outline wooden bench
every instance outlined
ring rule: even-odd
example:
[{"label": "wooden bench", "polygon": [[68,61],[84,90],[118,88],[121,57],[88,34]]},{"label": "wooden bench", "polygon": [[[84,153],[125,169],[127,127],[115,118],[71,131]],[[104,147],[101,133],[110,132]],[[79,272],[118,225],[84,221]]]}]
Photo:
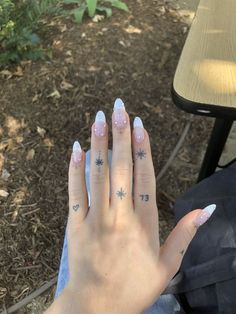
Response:
[{"label": "wooden bench", "polygon": [[180,108],[190,113],[214,117],[216,118],[214,126],[198,179],[199,181],[210,175],[215,171],[233,122],[236,118],[236,0],[200,0],[198,7],[179,60],[172,86],[172,97],[175,104]]}]

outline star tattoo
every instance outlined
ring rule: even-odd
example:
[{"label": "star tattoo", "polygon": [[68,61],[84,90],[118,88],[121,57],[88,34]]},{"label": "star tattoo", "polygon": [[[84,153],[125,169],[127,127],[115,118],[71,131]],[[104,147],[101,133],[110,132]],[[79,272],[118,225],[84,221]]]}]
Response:
[{"label": "star tattoo", "polygon": [[99,152],[99,155],[95,162],[96,166],[98,166],[100,168],[103,164],[104,162],[102,158],[101,160],[101,152]]},{"label": "star tattoo", "polygon": [[116,192],[118,193],[116,193],[118,197],[122,200],[126,195],[126,194],[122,188],[118,191]]},{"label": "star tattoo", "polygon": [[146,155],[145,151],[140,148],[139,151],[136,152],[136,154],[137,158],[141,159],[141,160],[145,158],[146,156]]}]

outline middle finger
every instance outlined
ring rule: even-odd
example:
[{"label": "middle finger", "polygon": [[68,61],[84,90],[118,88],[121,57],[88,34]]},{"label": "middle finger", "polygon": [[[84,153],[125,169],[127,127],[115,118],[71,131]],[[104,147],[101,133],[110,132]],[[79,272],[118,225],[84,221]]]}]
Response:
[{"label": "middle finger", "polygon": [[129,117],[125,109],[124,104],[121,99],[116,99],[114,106],[114,111],[112,117],[113,148],[112,164],[111,169],[111,208],[120,211],[127,211],[133,209],[132,198],[132,178],[133,170],[131,146],[131,137],[130,124]]}]

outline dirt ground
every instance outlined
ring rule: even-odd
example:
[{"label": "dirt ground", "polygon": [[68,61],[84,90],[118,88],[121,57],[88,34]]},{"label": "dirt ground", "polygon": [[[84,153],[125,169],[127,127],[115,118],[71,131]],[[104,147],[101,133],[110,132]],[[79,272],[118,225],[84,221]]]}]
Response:
[{"label": "dirt ground", "polygon": [[[73,141],[78,138],[85,150],[89,149],[90,141],[90,128],[97,110],[102,109],[110,117],[114,100],[118,97],[122,98],[132,119],[137,115],[141,116],[151,139],[156,175],[168,159],[190,116],[176,108],[171,99],[170,90],[178,60],[188,31],[187,16],[179,13],[178,6],[163,0],[128,0],[129,13],[114,11],[114,17],[96,23],[88,19],[81,25],[76,25],[68,19],[59,18],[50,20],[48,32],[41,31],[45,47],[52,47],[52,58],[45,61],[23,63],[18,67],[9,68],[0,73],[0,175],[0,188],[1,192],[0,205],[0,308],[4,309],[18,302],[49,280],[57,275],[67,213],[67,169]],[[161,240],[165,239],[174,224],[173,204],[175,199],[195,183],[213,119],[195,117],[185,142],[176,159],[158,185],[158,198]],[[52,302],[55,285],[42,296],[17,313],[40,313]]]}]

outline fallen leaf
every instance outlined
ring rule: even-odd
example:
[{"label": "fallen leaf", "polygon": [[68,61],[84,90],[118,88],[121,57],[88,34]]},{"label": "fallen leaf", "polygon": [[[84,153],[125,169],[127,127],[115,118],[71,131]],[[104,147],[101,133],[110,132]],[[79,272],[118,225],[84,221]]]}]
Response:
[{"label": "fallen leaf", "polygon": [[65,62],[68,64],[73,64],[74,62],[74,61],[73,57],[67,57],[69,58],[65,58]]},{"label": "fallen leaf", "polygon": [[126,48],[126,44],[121,40],[120,39],[119,44]]},{"label": "fallen leaf", "polygon": [[5,169],[2,170],[1,178],[5,181],[7,181],[10,176],[10,173]]},{"label": "fallen leaf", "polygon": [[39,96],[40,95],[36,94],[35,95],[32,99],[32,101],[33,103],[37,101]]},{"label": "fallen leaf", "polygon": [[0,197],[4,197],[4,198],[8,197],[9,193],[8,192],[4,190],[0,190]]},{"label": "fallen leaf", "polygon": [[46,131],[46,130],[38,126],[37,127],[37,131],[39,135],[43,138],[44,138]]},{"label": "fallen leaf", "polygon": [[14,72],[14,76],[22,77],[23,75],[23,71],[21,67],[19,66],[17,66],[17,70]]},{"label": "fallen leaf", "polygon": [[148,108],[153,108],[153,106],[148,103],[149,102],[143,101],[143,105]]},{"label": "fallen leaf", "polygon": [[50,152],[51,149],[54,145],[53,141],[48,138],[45,138],[44,141],[44,145],[48,148],[48,152]]},{"label": "fallen leaf", "polygon": [[0,73],[2,77],[7,79],[7,80],[11,78],[13,75],[13,73],[8,70],[2,70]]},{"label": "fallen leaf", "polygon": [[29,161],[33,159],[35,155],[35,150],[34,149],[30,149],[27,154],[26,159],[27,160]]},{"label": "fallen leaf", "polygon": [[162,110],[160,106],[159,105],[155,105],[152,110],[153,110],[153,112],[157,114],[161,114],[162,112]]},{"label": "fallen leaf", "polygon": [[67,52],[66,50],[66,55],[71,57],[72,56],[72,52],[73,51],[69,50]]},{"label": "fallen leaf", "polygon": [[104,19],[104,15],[100,15],[98,14],[94,16],[92,20],[92,21],[96,23],[102,21]]},{"label": "fallen leaf", "polygon": [[100,68],[92,65],[88,67],[88,71],[91,72],[95,72],[100,70],[102,68]]},{"label": "fallen leaf", "polygon": [[60,85],[61,89],[68,90],[72,89],[73,88],[75,87],[70,83],[65,81],[62,81]]},{"label": "fallen leaf", "polygon": [[67,30],[67,26],[66,25],[62,25],[64,26],[60,27],[60,30],[62,33],[66,31]]},{"label": "fallen leaf", "polygon": [[23,142],[24,139],[23,136],[18,136],[15,138],[17,143],[19,144]]},{"label": "fallen leaf", "polygon": [[61,97],[61,96],[58,90],[56,88],[52,93],[47,96],[48,97],[52,97],[58,99]]},{"label": "fallen leaf", "polygon": [[32,60],[23,60],[19,63],[23,66],[28,65],[32,63]]},{"label": "fallen leaf", "polygon": [[7,144],[7,150],[12,150],[15,146],[13,139],[8,139]]},{"label": "fallen leaf", "polygon": [[129,27],[124,30],[128,33],[134,33],[139,34],[143,31],[142,30],[131,25],[129,25]]}]

